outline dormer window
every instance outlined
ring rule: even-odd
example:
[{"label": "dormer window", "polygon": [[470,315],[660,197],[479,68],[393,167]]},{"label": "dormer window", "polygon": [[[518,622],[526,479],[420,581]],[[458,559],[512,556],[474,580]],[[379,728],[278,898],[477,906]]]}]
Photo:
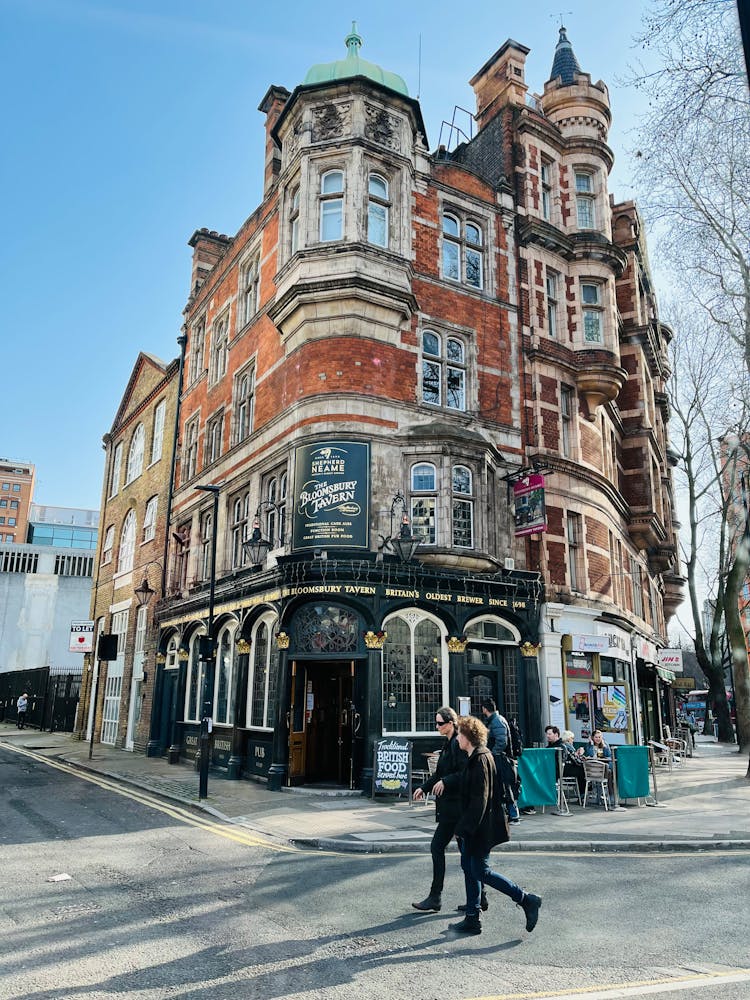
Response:
[{"label": "dormer window", "polygon": [[442,262],[443,277],[478,288],[483,288],[483,245],[482,230],[476,223],[464,220],[452,213],[444,213],[443,218],[443,239]]},{"label": "dormer window", "polygon": [[388,247],[389,225],[389,186],[387,180],[378,174],[370,173],[368,181],[368,191],[367,238],[369,243],[382,247]]},{"label": "dormer window", "polygon": [[343,171],[330,171],[322,176],[320,194],[320,238],[322,242],[329,242],[343,239],[343,210],[344,176]]}]

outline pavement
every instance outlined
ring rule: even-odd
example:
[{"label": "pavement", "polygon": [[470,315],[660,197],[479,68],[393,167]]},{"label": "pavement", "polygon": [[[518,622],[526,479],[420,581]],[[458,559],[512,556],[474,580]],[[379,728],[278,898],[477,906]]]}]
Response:
[{"label": "pavement", "polygon": [[[88,744],[68,734],[16,729],[14,724],[0,723],[0,746],[8,745],[38,756],[49,758],[207,813],[220,820],[249,829],[273,842],[355,853],[427,852],[434,828],[434,806],[380,797],[373,800],[357,792],[300,787],[269,791],[262,779],[229,780],[219,773],[210,772],[207,800],[198,800],[198,774],[192,764],[169,765],[166,760],[95,744],[91,760]],[[571,805],[568,817],[540,810],[511,827],[511,842],[496,851],[579,852],[750,851],[750,782],[746,777],[749,759],[734,747],[714,742],[711,737],[698,737],[695,755],[678,768],[657,770],[657,805],[638,805],[634,800],[609,813],[600,807]]]}]

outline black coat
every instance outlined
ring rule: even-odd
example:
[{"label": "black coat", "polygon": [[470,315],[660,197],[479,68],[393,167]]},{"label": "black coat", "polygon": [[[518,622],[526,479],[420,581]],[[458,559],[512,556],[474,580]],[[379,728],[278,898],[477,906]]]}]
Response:
[{"label": "black coat", "polygon": [[456,826],[455,834],[466,841],[471,854],[483,856],[487,855],[492,847],[509,840],[507,821],[500,799],[500,791],[497,779],[495,764],[492,754],[486,747],[480,746],[471,755],[461,777],[461,815]]},{"label": "black coat", "polygon": [[446,743],[440,753],[434,774],[424,783],[420,786],[425,793],[431,792],[434,786],[438,781],[442,780],[444,784],[444,790],[442,794],[436,797],[436,810],[435,814],[436,822],[456,822],[461,814],[461,775],[467,765],[468,757],[458,744],[457,736],[454,734]]}]

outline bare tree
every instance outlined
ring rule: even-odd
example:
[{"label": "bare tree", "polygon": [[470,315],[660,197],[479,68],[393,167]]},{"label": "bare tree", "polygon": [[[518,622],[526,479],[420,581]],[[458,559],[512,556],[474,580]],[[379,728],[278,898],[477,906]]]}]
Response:
[{"label": "bare tree", "polygon": [[[747,675],[747,654],[739,611],[739,596],[750,559],[750,523],[741,500],[740,473],[749,466],[742,444],[750,428],[750,409],[746,406],[744,374],[737,376],[733,349],[706,315],[681,309],[670,317],[683,334],[671,345],[673,376],[669,386],[672,415],[673,446],[678,454],[677,484],[687,502],[688,530],[682,537],[682,553],[687,573],[689,598],[697,659],[710,684],[709,700],[714,706],[721,740],[732,742],[734,737],[727,703],[724,676],[723,635],[729,639],[736,679]],[[741,691],[737,699],[738,729],[750,744],[750,693],[740,709]],[[702,596],[711,592],[707,616]],[[728,431],[727,420],[735,426]]]},{"label": "bare tree", "polygon": [[[725,0],[652,0],[639,43],[650,52],[651,69],[640,67],[631,81],[647,98],[647,110],[640,121],[634,154],[635,178],[644,215],[655,228],[660,271],[667,271],[683,306],[675,327],[678,339],[672,401],[681,458],[682,482],[689,510],[689,534],[683,539],[697,656],[710,682],[711,696],[717,708],[720,738],[732,738],[721,667],[720,639],[723,630],[730,644],[734,670],[739,742],[750,747],[750,677],[739,600],[750,562],[750,520],[742,500],[739,477],[750,457],[750,413],[746,406],[750,376],[750,103],[736,7]],[[699,592],[707,585],[714,596],[712,621],[705,631]]]}]

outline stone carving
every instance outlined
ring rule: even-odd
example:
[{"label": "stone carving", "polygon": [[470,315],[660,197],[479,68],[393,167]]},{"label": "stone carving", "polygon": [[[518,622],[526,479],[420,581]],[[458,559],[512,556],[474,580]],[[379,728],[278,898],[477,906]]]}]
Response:
[{"label": "stone carving", "polygon": [[319,142],[342,137],[345,131],[350,131],[350,104],[337,104],[329,103],[313,109],[313,115],[312,142]]},{"label": "stone carving", "polygon": [[384,147],[394,151],[400,151],[399,129],[400,121],[396,116],[389,114],[385,109],[366,104],[365,109],[366,116],[365,131],[366,137]]}]

